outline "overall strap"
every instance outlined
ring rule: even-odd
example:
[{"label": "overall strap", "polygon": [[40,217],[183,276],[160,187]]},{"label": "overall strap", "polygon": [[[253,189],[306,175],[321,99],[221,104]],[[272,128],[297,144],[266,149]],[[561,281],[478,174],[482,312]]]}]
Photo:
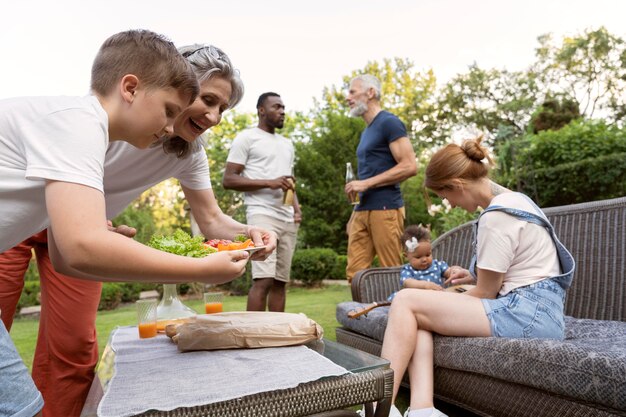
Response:
[{"label": "overall strap", "polygon": [[561,274],[551,278],[559,284],[563,289],[570,288],[575,268],[575,262],[572,255],[567,249],[559,240],[552,225],[543,212],[530,198],[520,192],[519,194],[523,196],[530,202],[537,212],[537,214],[520,209],[500,206],[495,205],[487,207],[479,216],[474,224],[473,233],[473,249],[474,253],[470,265],[470,274],[476,278],[476,264],[477,258],[476,254],[477,248],[477,238],[478,222],[481,216],[488,212],[495,211],[501,211],[513,216],[518,219],[526,222],[533,223],[546,228],[554,242],[562,272]]}]

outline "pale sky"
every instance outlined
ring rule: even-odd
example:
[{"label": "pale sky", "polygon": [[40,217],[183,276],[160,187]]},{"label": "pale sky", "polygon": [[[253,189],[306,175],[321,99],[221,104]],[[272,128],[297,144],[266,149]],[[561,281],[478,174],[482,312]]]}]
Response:
[{"label": "pale sky", "polygon": [[83,95],[88,92],[91,62],[101,43],[109,36],[122,30],[141,28],[163,33],[178,46],[194,43],[210,43],[224,49],[240,72],[246,88],[245,98],[237,109],[241,111],[253,111],[258,95],[266,91],[274,91],[282,96],[288,110],[307,110],[313,106],[313,97],[319,98],[324,87],[340,84],[343,76],[364,67],[367,62],[396,57],[409,58],[419,70],[433,69],[439,80],[443,81],[465,70],[473,61],[486,68],[523,69],[533,61],[538,36],[551,31],[558,38],[603,25],[613,34],[625,38],[626,0],[383,0],[228,0],[220,2],[213,0],[170,1],[152,0],[6,0],[0,9],[0,98],[31,95]]}]

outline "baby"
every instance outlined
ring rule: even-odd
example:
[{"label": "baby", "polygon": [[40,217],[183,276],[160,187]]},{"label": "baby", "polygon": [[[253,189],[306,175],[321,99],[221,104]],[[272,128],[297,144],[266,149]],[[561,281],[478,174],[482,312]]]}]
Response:
[{"label": "baby", "polygon": [[[406,228],[401,238],[404,245],[404,252],[408,262],[402,267],[400,275],[400,282],[403,288],[412,288],[438,290],[444,290],[444,280],[449,278],[451,270],[446,262],[437,260],[432,258],[432,251],[430,239],[430,230],[422,225],[411,225]],[[389,296],[388,301],[391,301],[395,295],[395,292]]]}]

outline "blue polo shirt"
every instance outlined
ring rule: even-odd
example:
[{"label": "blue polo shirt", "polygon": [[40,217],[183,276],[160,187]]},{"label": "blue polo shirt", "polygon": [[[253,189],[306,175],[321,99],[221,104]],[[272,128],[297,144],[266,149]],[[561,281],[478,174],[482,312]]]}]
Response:
[{"label": "blue polo shirt", "polygon": [[[380,111],[362,133],[357,149],[358,173],[358,179],[363,180],[375,176],[394,167],[397,163],[392,154],[389,145],[394,141],[407,135],[406,128],[398,117],[386,111]],[[404,206],[399,183],[370,189],[360,194],[360,204],[355,207],[355,211],[370,210],[396,209]]]}]

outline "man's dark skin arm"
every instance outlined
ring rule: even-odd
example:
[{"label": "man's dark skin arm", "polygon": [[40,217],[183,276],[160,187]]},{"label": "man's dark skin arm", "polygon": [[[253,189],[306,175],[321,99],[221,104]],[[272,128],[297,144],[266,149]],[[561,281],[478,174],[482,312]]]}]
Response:
[{"label": "man's dark skin arm", "polygon": [[296,180],[291,176],[282,176],[275,179],[250,179],[242,176],[241,174],[245,167],[244,165],[228,162],[227,162],[223,179],[223,187],[226,189],[232,189],[238,191],[254,191],[265,188],[275,189],[280,189],[284,191],[288,189],[293,189],[292,182]]}]

